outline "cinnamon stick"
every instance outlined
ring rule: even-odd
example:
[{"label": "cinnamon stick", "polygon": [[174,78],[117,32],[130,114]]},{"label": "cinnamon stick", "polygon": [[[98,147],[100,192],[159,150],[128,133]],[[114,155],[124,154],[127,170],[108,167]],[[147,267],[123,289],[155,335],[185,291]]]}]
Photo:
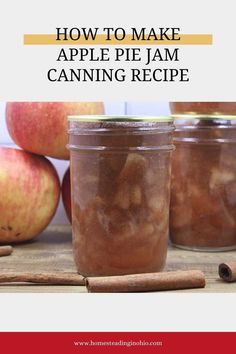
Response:
[{"label": "cinnamon stick", "polygon": [[157,273],[136,274],[119,276],[95,277],[89,277],[85,279],[86,285],[88,292],[134,292],[158,291],[169,290],[173,290],[193,288],[200,288],[205,287],[205,277],[202,271],[196,270],[191,270],[187,271],[177,271]]},{"label": "cinnamon stick", "polygon": [[34,283],[39,284],[62,285],[85,285],[84,277],[82,275],[69,273],[48,273],[44,272],[40,273],[14,272],[6,272],[4,273],[0,272],[0,283]]},{"label": "cinnamon stick", "polygon": [[228,263],[223,263],[219,265],[219,275],[223,280],[228,282],[232,282],[236,281],[236,262],[226,262]]},{"label": "cinnamon stick", "polygon": [[6,256],[10,255],[13,251],[13,250],[12,246],[6,245],[8,246],[0,246],[0,257],[2,256]]}]

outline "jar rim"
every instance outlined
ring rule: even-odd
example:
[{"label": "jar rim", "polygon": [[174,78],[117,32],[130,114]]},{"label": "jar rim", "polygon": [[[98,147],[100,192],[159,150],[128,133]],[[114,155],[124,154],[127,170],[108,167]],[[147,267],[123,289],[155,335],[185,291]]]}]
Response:
[{"label": "jar rim", "polygon": [[236,115],[228,115],[215,113],[207,115],[207,114],[184,113],[182,114],[172,114],[171,116],[174,120],[177,119],[194,119],[209,120],[213,120],[217,119],[222,120],[236,120]]},{"label": "jar rim", "polygon": [[81,122],[134,122],[173,122],[174,118],[171,116],[160,116],[130,115],[70,115],[67,117],[68,121]]}]

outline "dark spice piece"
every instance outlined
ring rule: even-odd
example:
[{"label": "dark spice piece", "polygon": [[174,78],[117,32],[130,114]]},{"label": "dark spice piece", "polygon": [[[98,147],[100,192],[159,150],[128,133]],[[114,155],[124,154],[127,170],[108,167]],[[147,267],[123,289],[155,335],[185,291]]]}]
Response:
[{"label": "dark spice piece", "polygon": [[219,275],[221,279],[228,282],[232,282],[236,281],[236,262],[229,262],[227,263],[223,263],[219,265]]}]

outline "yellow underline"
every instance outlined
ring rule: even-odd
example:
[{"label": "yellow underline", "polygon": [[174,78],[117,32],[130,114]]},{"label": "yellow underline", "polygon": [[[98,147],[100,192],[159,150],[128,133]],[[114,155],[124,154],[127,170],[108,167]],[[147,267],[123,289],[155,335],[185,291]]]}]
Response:
[{"label": "yellow underline", "polygon": [[111,40],[106,40],[106,35],[101,34],[96,36],[95,40],[90,39],[86,40],[82,35],[79,40],[56,40],[56,34],[24,34],[24,44],[27,45],[90,45],[147,45],[176,45],[174,46],[183,45],[212,45],[213,41],[213,34],[180,34],[180,40],[171,41],[166,39],[162,40],[156,40],[152,39],[148,40],[132,40],[132,34],[127,34],[124,40],[120,41],[111,36]]}]

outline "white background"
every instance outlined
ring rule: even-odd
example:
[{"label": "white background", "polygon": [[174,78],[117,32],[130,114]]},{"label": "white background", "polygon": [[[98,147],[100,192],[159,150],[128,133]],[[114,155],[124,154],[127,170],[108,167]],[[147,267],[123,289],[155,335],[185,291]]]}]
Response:
[{"label": "white background", "polygon": [[[218,1],[206,0],[191,1],[187,0],[171,1],[148,0],[141,2],[134,0],[121,0],[114,2],[107,0],[93,1],[71,0],[66,2],[61,0],[43,0],[39,1],[25,0],[2,0],[0,7],[1,52],[0,61],[0,101],[82,101],[95,100],[123,102],[128,101],[138,101],[143,110],[142,102],[147,101],[193,100],[198,101],[236,101],[235,78],[236,47],[235,34],[235,0]],[[189,330],[193,331],[228,330],[236,330],[236,310],[234,294],[154,294],[99,295],[89,294],[42,294],[36,295],[0,294],[0,330],[73,330],[84,331],[135,330],[146,331]],[[70,27],[105,27],[133,26],[146,27],[181,27],[182,33],[212,33],[214,37],[214,46],[186,46],[181,49],[182,54],[181,65],[189,67],[191,74],[191,82],[182,84],[167,84],[153,83],[132,85],[121,83],[115,84],[51,84],[45,78],[46,71],[54,65],[58,49],[54,46],[23,46],[23,33],[53,33],[56,27]]]},{"label": "white background", "polygon": [[[23,0],[2,0],[0,13],[1,57],[0,76],[1,82],[0,101],[23,100],[27,101],[36,100],[66,100],[70,101],[79,100],[130,100],[141,101],[150,100],[154,101],[183,100],[217,100],[236,101],[235,80],[236,76],[235,65],[235,0],[218,1],[208,0],[191,1],[187,0],[171,1],[149,0],[140,3],[134,0],[121,0],[114,2],[107,0],[94,1],[71,0],[67,2],[60,0],[43,0],[39,1]],[[55,27],[121,27],[128,29],[132,27],[141,27],[152,28],[173,26],[181,28],[181,33],[212,33],[214,37],[214,46],[182,46],[180,66],[189,68],[192,80],[188,83],[117,83],[50,83],[45,76],[49,68],[54,67],[60,46],[23,46],[23,33],[55,33]],[[153,63],[153,67],[158,66],[159,62]],[[102,66],[110,65],[108,61]],[[121,66],[130,65],[126,63]]]},{"label": "white background", "polygon": [[0,321],[0,331],[106,331],[148,331],[153,332],[160,331],[235,331],[235,298],[235,294],[179,294],[162,292],[164,293],[112,294],[88,294],[84,293],[76,294],[1,294],[0,301],[1,316]]}]

